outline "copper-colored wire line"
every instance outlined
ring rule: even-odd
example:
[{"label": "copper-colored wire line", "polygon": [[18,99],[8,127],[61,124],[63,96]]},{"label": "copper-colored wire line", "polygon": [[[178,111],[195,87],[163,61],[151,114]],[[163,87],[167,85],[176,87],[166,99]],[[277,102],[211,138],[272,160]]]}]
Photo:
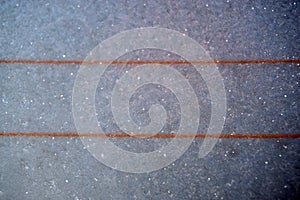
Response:
[{"label": "copper-colored wire line", "polygon": [[136,134],[135,137],[125,133],[58,133],[36,132],[1,132],[0,137],[63,137],[67,138],[86,137],[100,137],[105,138],[103,137],[114,138],[138,138],[144,137],[165,139],[172,138],[210,138],[233,139],[281,139],[279,138],[300,139],[300,133],[246,133],[240,134],[242,133],[226,134],[206,134],[202,133],[194,134],[179,134],[163,133],[159,133],[155,135],[151,134]]},{"label": "copper-colored wire line", "polygon": [[0,59],[0,64],[36,64],[59,65],[91,65],[102,64],[109,65],[107,64],[118,65],[122,64],[131,65],[154,64],[164,64],[168,65],[173,64],[221,64],[225,65],[232,64],[242,64],[240,65],[247,64],[278,64],[282,63],[291,64],[300,64],[300,59],[273,60],[267,60],[263,59],[259,60],[196,60],[192,61],[178,60],[130,60],[128,61],[124,60],[119,61],[97,60],[93,61],[73,60],[40,60],[12,59]]}]

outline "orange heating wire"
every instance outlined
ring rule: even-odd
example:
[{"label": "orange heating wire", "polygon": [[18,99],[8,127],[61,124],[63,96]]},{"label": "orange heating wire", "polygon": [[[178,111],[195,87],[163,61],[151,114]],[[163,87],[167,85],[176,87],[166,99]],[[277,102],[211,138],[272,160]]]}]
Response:
[{"label": "orange heating wire", "polygon": [[116,64],[114,65],[121,64],[133,65],[152,64],[168,64],[166,65],[175,64],[222,64],[226,65],[231,64],[241,64],[239,65],[248,64],[300,64],[300,59],[273,60],[264,60],[266,59],[258,60],[197,60],[193,61],[175,60],[145,60],[137,61],[139,60],[121,61],[96,60],[94,61],[72,60],[37,60],[15,59],[0,59],[0,64],[38,64],[61,65],[79,65],[84,64],[82,65],[104,64]]},{"label": "orange heating wire", "polygon": [[37,132],[0,132],[0,137],[67,137],[99,137],[122,138],[131,138],[144,137],[165,139],[172,138],[191,138],[195,137],[196,138],[210,138],[233,139],[271,139],[286,138],[295,139],[300,138],[300,133],[246,133],[240,134],[242,133],[226,134],[199,134],[201,133],[195,134],[183,134],[159,133],[155,135],[151,134],[136,134],[137,137],[132,136],[125,133],[68,133],[57,133]]}]

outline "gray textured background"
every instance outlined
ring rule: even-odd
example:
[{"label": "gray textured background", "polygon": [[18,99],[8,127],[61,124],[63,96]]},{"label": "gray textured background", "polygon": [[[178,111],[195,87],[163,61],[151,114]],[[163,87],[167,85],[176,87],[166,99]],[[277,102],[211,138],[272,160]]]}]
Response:
[{"label": "gray textured background", "polygon": [[[94,159],[84,147],[79,138],[25,138],[4,137],[0,139],[0,199],[294,199],[299,196],[300,180],[300,139],[221,139],[210,154],[202,160],[197,158],[198,148],[202,141],[198,138],[186,153],[178,160],[171,165],[161,170],[147,174],[127,174],[110,169]],[[185,33],[200,43],[210,54],[213,59],[299,59],[300,32],[300,1],[233,1],[229,0],[213,1],[104,1],[57,1],[1,1],[0,58],[15,59],[84,59],[91,50],[102,41],[121,31],[139,27],[165,27]],[[223,133],[300,133],[299,85],[300,75],[299,64],[269,64],[267,65],[220,65],[219,69],[224,79],[227,94],[228,106],[227,116]],[[79,66],[43,65],[1,64],[0,69],[0,132],[76,132],[71,109],[72,88]],[[176,129],[176,121],[178,105],[171,93],[144,88],[136,92],[142,94],[149,90],[158,95],[150,96],[150,101],[157,101],[156,97],[166,95],[166,100],[171,102],[169,110],[175,112],[168,130]],[[130,143],[133,151],[150,151],[142,141],[114,140],[116,144],[124,148]],[[131,104],[133,118],[147,124],[147,116],[139,115],[140,102],[134,102],[134,96]],[[108,117],[100,120],[110,131],[114,128]],[[113,80],[117,75],[112,70],[102,82]],[[98,107],[105,110],[106,101],[99,95]],[[150,145],[150,149],[162,145],[166,142],[159,140]],[[205,85],[199,92],[199,97],[206,97]],[[109,85],[105,85],[104,90],[109,96]],[[149,57],[157,58],[155,52]],[[204,113],[209,115],[209,109]],[[134,54],[127,57],[134,58]]]}]

